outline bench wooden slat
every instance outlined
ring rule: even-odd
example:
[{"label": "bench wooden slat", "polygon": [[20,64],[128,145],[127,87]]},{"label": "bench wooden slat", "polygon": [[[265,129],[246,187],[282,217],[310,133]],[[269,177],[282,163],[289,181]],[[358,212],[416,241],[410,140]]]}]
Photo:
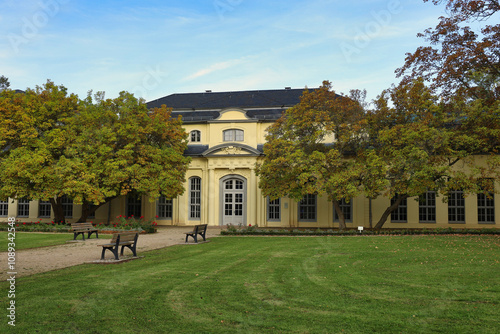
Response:
[{"label": "bench wooden slat", "polygon": [[115,256],[115,260],[119,260],[118,255],[118,249],[121,245],[121,251],[120,255],[123,256],[123,252],[125,247],[129,248],[132,251],[134,256],[137,256],[136,249],[137,241],[139,232],[117,232],[119,233],[114,233],[110,243],[102,244],[96,246],[102,247],[101,260],[104,260],[105,252],[106,250],[110,250],[113,254]]},{"label": "bench wooden slat", "polygon": [[94,233],[96,234],[96,238],[98,238],[98,230],[97,228],[93,226],[91,222],[84,222],[80,223],[72,223],[71,226],[72,230],[74,234],[74,240],[76,240],[77,236],[81,233],[84,241],[85,239],[85,233],[89,234],[87,236],[89,239],[93,232]]},{"label": "bench wooden slat", "polygon": [[188,242],[188,238],[189,236],[193,237],[193,238],[196,244],[198,241],[198,235],[202,236],[204,241],[206,241],[206,236],[207,224],[200,224],[194,226],[193,231],[189,232],[185,232],[186,236],[185,242],[187,243]]}]

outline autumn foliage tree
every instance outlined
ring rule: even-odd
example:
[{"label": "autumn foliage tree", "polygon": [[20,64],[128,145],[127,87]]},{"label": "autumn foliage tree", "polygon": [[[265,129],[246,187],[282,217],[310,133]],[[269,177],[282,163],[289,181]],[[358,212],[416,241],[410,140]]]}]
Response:
[{"label": "autumn foliage tree", "polygon": [[124,195],[132,191],[147,195],[154,199],[161,194],[172,198],[183,192],[184,176],[190,161],[182,155],[187,144],[187,135],[183,129],[180,120],[171,118],[169,109],[163,108],[150,112],[144,102],[125,92],[115,99],[104,99],[103,94],[98,94],[95,104],[90,96],[81,102],[75,94],[68,94],[66,88],[48,81],[44,86],[26,90],[23,95],[7,89],[0,94],[0,146],[2,150],[0,164],[3,172],[0,176],[0,197],[21,198],[47,200],[51,202],[56,221],[65,221],[61,202],[64,196],[71,198],[77,204],[83,204],[81,221],[101,205],[120,195]]},{"label": "autumn foliage tree", "polygon": [[[409,82],[420,77],[432,84],[431,88],[439,91],[440,95],[448,100],[457,98],[474,99],[481,99],[489,106],[500,98],[500,24],[482,24],[499,16],[500,4],[497,0],[433,0],[434,5],[445,3],[449,15],[441,17],[437,26],[417,35],[424,38],[430,45],[418,47],[415,52],[407,54],[404,65],[396,71],[398,76]],[[478,31],[468,25],[472,21],[481,27]]]},{"label": "autumn foliage tree", "polygon": [[187,135],[181,125],[180,119],[171,117],[171,110],[165,107],[153,109],[150,113],[145,104],[129,93],[122,92],[118,98],[105,100],[101,94],[97,94],[95,103],[89,95],[80,105],[78,114],[69,121],[68,132],[68,146],[63,157],[60,161],[59,166],[63,181],[63,189],[78,203],[83,204],[80,220],[83,221],[100,206],[119,196],[134,192],[148,196],[153,201],[161,195],[171,198],[178,197],[184,190],[185,175],[190,159],[182,155],[187,145]]},{"label": "autumn foliage tree", "polygon": [[[260,178],[259,185],[264,195],[273,199],[286,196],[299,201],[307,194],[326,194],[333,203],[340,221],[339,229],[345,228],[345,219],[339,204],[342,199],[349,201],[359,193],[361,168],[351,156],[363,140],[361,123],[363,114],[362,105],[354,99],[346,96],[337,95],[331,88],[331,84],[325,80],[320,88],[310,91],[305,89],[299,104],[287,110],[281,118],[269,128],[264,147],[265,159],[257,165],[256,172]],[[362,92],[352,92],[351,97],[360,98],[364,96]]]},{"label": "autumn foliage tree", "polygon": [[[386,188],[381,194],[394,199],[381,216],[375,227],[381,229],[391,213],[405,200],[411,197],[418,197],[428,191],[440,192],[445,201],[451,190],[460,190],[467,194],[475,194],[481,192],[490,193],[494,190],[491,183],[488,189],[484,188],[483,179],[498,179],[500,173],[498,156],[493,153],[498,150],[500,116],[498,104],[490,108],[483,105],[480,100],[460,105],[459,107],[442,102],[421,79],[408,83],[404,82],[383,92],[375,102],[375,108],[369,112],[369,123],[368,130],[371,146],[384,163]],[[492,122],[492,128],[486,129],[475,125]],[[483,164],[477,164],[480,154],[484,159]]]},{"label": "autumn foliage tree", "polygon": [[57,170],[57,163],[64,153],[64,145],[65,129],[68,119],[73,116],[78,106],[79,101],[77,96],[73,94],[68,94],[66,88],[56,85],[48,80],[42,87],[38,86],[34,89],[27,89],[25,93],[17,93],[11,90],[5,90],[0,93],[0,148],[2,149],[0,165],[2,172],[0,176],[0,194],[2,198],[18,198],[51,200],[57,220],[63,220],[61,199],[64,194],[62,187],[62,181]]}]

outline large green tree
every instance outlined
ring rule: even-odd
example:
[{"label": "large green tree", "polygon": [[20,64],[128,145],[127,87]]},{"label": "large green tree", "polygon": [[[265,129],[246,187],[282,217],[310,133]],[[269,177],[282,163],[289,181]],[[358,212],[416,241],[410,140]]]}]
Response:
[{"label": "large green tree", "polygon": [[185,175],[190,159],[182,155],[187,145],[187,135],[181,125],[181,119],[171,118],[171,110],[164,107],[148,111],[146,104],[123,91],[117,99],[105,99],[98,93],[95,103],[90,96],[81,103],[78,114],[69,121],[68,134],[68,147],[58,165],[63,179],[63,189],[78,203],[83,203],[81,222],[100,206],[121,195],[125,195],[131,191],[147,195],[152,201],[162,195],[173,199],[184,192]]},{"label": "large green tree", "polygon": [[104,99],[103,94],[97,94],[95,104],[90,96],[81,102],[75,94],[69,95],[64,87],[48,81],[45,85],[34,90],[28,89],[23,95],[7,90],[0,94],[0,146],[2,150],[0,185],[0,193],[2,197],[50,200],[57,221],[64,221],[62,203],[63,195],[72,198],[76,204],[83,204],[82,221],[98,207],[118,196],[134,191],[155,198],[162,194],[172,199],[183,191],[184,176],[190,160],[183,156],[187,135],[183,129],[180,120],[171,118],[169,110],[164,107],[150,112],[144,102],[125,92],[115,99]]},{"label": "large green tree", "polygon": [[[499,171],[498,156],[489,154],[498,149],[500,115],[497,104],[493,107],[485,107],[480,100],[461,104],[459,107],[442,102],[420,79],[409,83],[404,82],[383,92],[375,102],[375,108],[369,112],[368,130],[371,147],[384,164],[385,173],[384,177],[387,188],[381,194],[395,200],[386,209],[376,224],[375,229],[382,228],[390,214],[406,199],[419,196],[430,190],[440,192],[445,200],[451,190],[461,190],[466,194],[473,194],[483,191],[489,193],[493,188],[485,189],[483,179],[490,178],[498,179]],[[495,124],[492,129],[476,128],[476,124],[484,124],[488,122]],[[484,163],[478,165],[478,153],[487,159]]]},{"label": "large green tree", "polygon": [[339,229],[345,228],[345,219],[339,204],[342,199],[349,201],[360,192],[360,176],[362,169],[357,160],[352,155],[364,141],[362,133],[363,110],[362,99],[365,93],[358,91],[352,92],[350,97],[338,95],[331,89],[331,84],[326,80],[320,88],[310,91],[305,89],[299,104],[287,110],[281,118],[269,128],[264,147],[265,158],[257,165],[256,172],[259,177],[259,185],[264,195],[274,199],[285,196],[300,201],[306,194],[326,194],[333,203],[340,221]]},{"label": "large green tree", "polygon": [[2,172],[0,176],[0,196],[3,197],[51,200],[57,220],[63,220],[61,198],[64,194],[61,179],[57,169],[57,163],[64,153],[65,135],[68,119],[74,115],[78,107],[79,100],[75,94],[68,94],[66,88],[56,85],[48,80],[42,87],[38,86],[34,89],[28,89],[23,93],[17,93],[11,90],[5,90],[0,93],[0,146],[2,150],[0,165]]}]

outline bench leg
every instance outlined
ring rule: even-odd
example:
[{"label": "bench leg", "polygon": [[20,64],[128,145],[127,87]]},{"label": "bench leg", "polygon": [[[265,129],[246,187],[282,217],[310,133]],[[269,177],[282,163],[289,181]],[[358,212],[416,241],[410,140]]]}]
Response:
[{"label": "bench leg", "polygon": [[194,240],[195,243],[199,242],[197,240],[197,234],[199,233],[189,233],[185,235],[187,236],[186,237],[185,241],[187,244],[188,240],[188,237],[191,236]]},{"label": "bench leg", "polygon": [[121,247],[121,251],[120,255],[123,256],[124,247],[126,247],[130,249],[135,257],[137,257],[136,249],[136,245],[135,244],[133,245],[124,245]]},{"label": "bench leg", "polygon": [[80,234],[82,234],[83,240],[85,240],[85,232],[74,232],[74,240],[76,240],[77,236]]},{"label": "bench leg", "polygon": [[105,256],[105,252],[106,250],[110,250],[113,254],[115,258],[115,260],[119,260],[118,253],[118,247],[112,246],[114,247],[103,247],[102,253],[101,256],[101,260],[104,260]]},{"label": "bench leg", "polygon": [[98,238],[98,232],[96,231],[88,231],[88,238],[89,240],[91,236],[94,232],[96,234],[96,238]]}]

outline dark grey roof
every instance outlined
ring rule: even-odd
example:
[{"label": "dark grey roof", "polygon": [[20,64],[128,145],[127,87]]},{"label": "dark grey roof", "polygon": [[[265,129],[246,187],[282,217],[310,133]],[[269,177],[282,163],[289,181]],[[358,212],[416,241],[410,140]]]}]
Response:
[{"label": "dark grey roof", "polygon": [[172,113],[172,117],[177,118],[177,116],[181,115],[182,117],[183,122],[200,122],[212,120],[218,118],[221,114],[217,111],[173,111]]},{"label": "dark grey roof", "polygon": [[207,145],[188,145],[187,149],[184,151],[184,155],[191,156],[201,156],[203,152],[205,152],[210,147]]},{"label": "dark grey roof", "polygon": [[244,109],[249,108],[290,107],[299,103],[304,89],[283,89],[279,90],[266,90],[244,91],[222,92],[189,93],[173,94],[148,102],[147,104],[149,108],[160,107],[164,104],[174,110],[219,110],[232,107],[235,107]]}]

